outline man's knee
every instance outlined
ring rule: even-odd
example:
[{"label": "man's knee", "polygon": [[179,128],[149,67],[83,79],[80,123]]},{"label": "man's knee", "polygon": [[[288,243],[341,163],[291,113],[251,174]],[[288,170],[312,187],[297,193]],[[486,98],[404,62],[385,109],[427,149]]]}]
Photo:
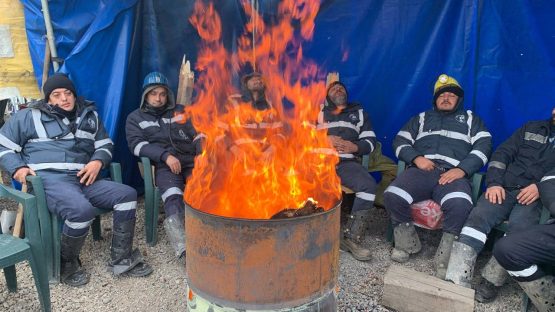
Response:
[{"label": "man's knee", "polygon": [[494,246],[493,253],[494,256],[501,266],[505,268],[509,268],[513,267],[513,265],[512,260],[510,256],[511,254],[512,244],[510,240],[505,237],[497,241]]},{"label": "man's knee", "polygon": [[118,183],[115,183],[114,188],[116,188],[117,192],[120,196],[120,199],[117,201],[121,203],[124,202],[128,202],[137,201],[137,193],[135,189],[127,185]]}]

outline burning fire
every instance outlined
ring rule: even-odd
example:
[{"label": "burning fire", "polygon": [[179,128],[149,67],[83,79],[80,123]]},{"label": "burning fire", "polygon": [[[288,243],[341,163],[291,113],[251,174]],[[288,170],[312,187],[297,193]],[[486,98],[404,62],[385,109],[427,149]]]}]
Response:
[{"label": "burning fire", "polygon": [[[203,153],[196,158],[193,172],[187,183],[184,199],[190,205],[205,212],[222,216],[255,219],[267,219],[283,209],[300,209],[308,198],[313,198],[326,210],[336,205],[341,196],[340,181],[334,169],[339,159],[327,139],[325,131],[317,131],[314,126],[320,107],[325,97],[325,84],[320,78],[324,76],[315,63],[303,58],[302,42],[313,37],[314,21],[319,8],[319,1],[286,0],[280,2],[277,21],[271,25],[265,25],[257,12],[253,11],[247,0],[242,3],[250,22],[246,26],[246,32],[238,41],[238,52],[232,55],[225,49],[221,41],[221,20],[212,4],[206,5],[201,1],[197,1],[190,21],[196,28],[202,40],[196,67],[199,77],[196,84],[197,98],[194,105],[188,107],[187,111],[197,131],[206,135]],[[266,97],[273,108],[266,110],[257,110],[233,95],[241,92],[232,83],[232,74],[247,66],[256,67],[256,71],[262,73],[266,86]],[[253,138],[252,132],[240,125],[250,122],[263,122],[270,119],[277,127],[270,127],[260,136]],[[244,141],[239,152],[229,150],[229,142]],[[291,103],[285,109],[283,102]]]}]

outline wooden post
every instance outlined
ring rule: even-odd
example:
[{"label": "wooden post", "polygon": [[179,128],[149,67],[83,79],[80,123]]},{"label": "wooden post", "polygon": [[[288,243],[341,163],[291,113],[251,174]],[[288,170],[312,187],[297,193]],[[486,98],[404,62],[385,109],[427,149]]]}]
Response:
[{"label": "wooden post", "polygon": [[194,80],[194,73],[195,72],[191,71],[190,62],[187,60],[185,54],[182,61],[182,64],[180,69],[178,90],[176,99],[176,103],[187,106],[191,104]]},{"label": "wooden post", "polygon": [[474,309],[474,290],[467,288],[442,280],[430,275],[397,265],[391,265],[384,277],[384,283],[382,304],[401,312],[409,311],[412,312],[443,312],[447,311],[462,312],[472,312]]},{"label": "wooden post", "polygon": [[[22,204],[18,204],[18,208],[15,222],[13,230],[13,236],[18,237],[22,236],[21,235],[22,230],[23,218],[24,213]],[[27,192],[27,186],[26,184],[22,184],[22,192]]]}]

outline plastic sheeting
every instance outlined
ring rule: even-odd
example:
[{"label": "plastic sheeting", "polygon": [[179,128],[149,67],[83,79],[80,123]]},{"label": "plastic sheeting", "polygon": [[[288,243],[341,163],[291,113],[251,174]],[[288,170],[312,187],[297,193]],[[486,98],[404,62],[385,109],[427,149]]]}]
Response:
[{"label": "plastic sheeting", "polygon": [[[303,47],[305,56],[315,59],[325,71],[338,71],[349,89],[350,99],[361,102],[371,115],[377,135],[384,145],[384,152],[392,156],[391,141],[397,131],[411,116],[431,107],[433,83],[439,74],[446,73],[458,79],[465,91],[465,107],[472,109],[483,118],[493,135],[495,144],[499,144],[526,120],[549,118],[555,96],[555,23],[550,15],[555,9],[555,3],[548,0],[525,1],[465,0],[367,0],[363,1],[324,0],[317,18],[314,39]],[[176,91],[179,67],[184,53],[195,63],[198,36],[188,21],[194,1],[150,0],[122,1],[53,0],[49,2],[59,55],[66,60],[62,71],[70,73],[79,93],[97,102],[100,113],[117,145],[115,159],[124,163],[124,178],[136,185],[140,184],[134,158],[128,151],[123,128],[127,114],[138,107],[142,79],[149,71],[160,70],[168,76],[172,88]],[[25,7],[26,25],[35,72],[40,83],[44,50],[44,27],[39,0],[21,0]],[[246,19],[239,0],[214,0],[224,26],[223,35],[225,47],[232,49]],[[265,19],[271,20],[279,0],[260,0],[260,9]]]}]

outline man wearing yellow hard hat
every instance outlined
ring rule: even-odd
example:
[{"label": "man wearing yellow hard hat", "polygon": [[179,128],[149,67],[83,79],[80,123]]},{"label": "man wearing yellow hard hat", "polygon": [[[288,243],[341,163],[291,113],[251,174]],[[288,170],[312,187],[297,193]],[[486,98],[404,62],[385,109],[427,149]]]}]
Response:
[{"label": "man wearing yellow hard hat", "polygon": [[435,256],[436,276],[444,279],[452,244],[462,227],[473,206],[471,195],[471,183],[469,178],[487,163],[492,147],[491,136],[481,119],[469,110],[465,111],[463,106],[464,92],[459,83],[453,77],[443,74],[438,77],[434,86],[433,107],[411,118],[396,135],[393,145],[396,156],[408,164],[409,168],[399,175],[386,190],[384,194],[384,203],[391,216],[394,232],[395,246],[391,255],[392,260],[399,262],[407,262],[410,255],[420,251],[421,245],[413,223],[411,212],[411,204],[425,200],[432,199],[440,205],[443,212],[443,235]]}]

